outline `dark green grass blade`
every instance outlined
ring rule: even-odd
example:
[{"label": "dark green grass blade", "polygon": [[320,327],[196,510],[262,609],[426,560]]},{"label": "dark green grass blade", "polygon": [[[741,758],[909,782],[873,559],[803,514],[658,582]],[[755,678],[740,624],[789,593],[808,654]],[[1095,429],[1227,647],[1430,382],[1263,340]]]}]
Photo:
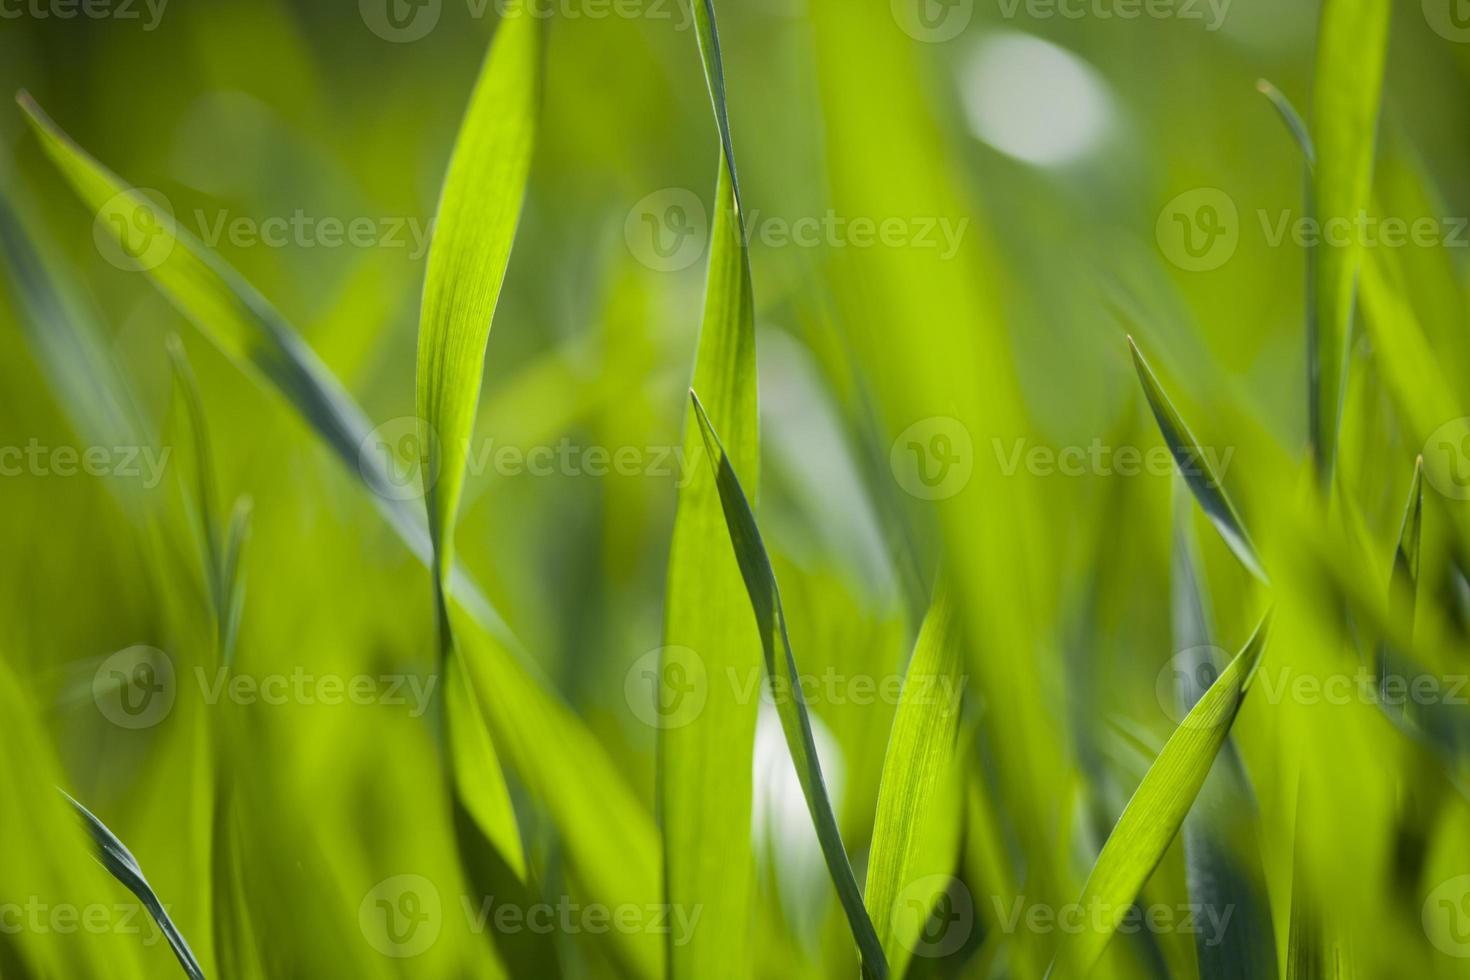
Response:
[{"label": "dark green grass blade", "polygon": [[731,464],[696,394],[691,390],[691,398],[716,479],[730,537],[760,632],[767,674],[786,739],[827,865],[862,958],[864,975],[875,980],[885,980],[889,969],[875,929],[866,911],[861,893],[844,848],[817,756],[809,715],[802,695],[797,665],[791,648],[777,584],[752,511]]},{"label": "dark green grass blade", "polygon": [[1226,494],[1220,474],[1215,472],[1207,455],[1160,385],[1157,377],[1130,336],[1128,342],[1139,378],[1164,440],[1193,495],[1232,551],[1245,567],[1260,581],[1267,583],[1268,579],[1257,552],[1235,508]]},{"label": "dark green grass blade", "polygon": [[97,847],[100,861],[109,872],[141,901],[164,934],[185,972],[193,980],[203,980],[204,974],[186,940],[172,921],[162,903],[145,878],[137,861],[121,840],[81,803],[62,790],[64,795],[80,816]]}]

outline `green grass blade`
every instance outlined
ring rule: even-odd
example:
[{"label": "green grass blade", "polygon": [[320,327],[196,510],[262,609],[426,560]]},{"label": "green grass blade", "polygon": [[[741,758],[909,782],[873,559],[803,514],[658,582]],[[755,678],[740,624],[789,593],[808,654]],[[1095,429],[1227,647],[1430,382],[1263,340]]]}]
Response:
[{"label": "green grass blade", "polygon": [[[1370,206],[1375,139],[1386,56],[1390,3],[1386,0],[1325,0],[1321,11],[1313,91],[1311,142],[1315,150],[1314,212],[1323,225],[1345,221],[1355,228],[1358,215]],[[1321,481],[1330,482],[1336,455],[1337,434],[1345,385],[1356,284],[1365,246],[1358,235],[1350,234],[1346,245],[1318,249],[1315,296],[1318,304],[1318,328],[1316,332],[1317,414],[1311,425]]]},{"label": "green grass blade", "polygon": [[[866,903],[894,977],[902,977],[914,944],[927,919],[932,902],[916,916],[913,909],[896,907],[901,897],[934,898],[907,894],[917,880],[936,877],[923,856],[936,820],[953,819],[952,808],[941,805],[944,780],[952,779],[962,683],[958,625],[948,592],[941,586],[920,630],[904,680],[884,759],[866,881]],[[956,854],[950,854],[946,867],[953,867]]]},{"label": "green grass blade", "polygon": [[1064,935],[1055,961],[1066,968],[1055,976],[1084,977],[1101,957],[1117,927],[1169,847],[1194,802],[1230,730],[1266,644],[1269,628],[1269,612],[1246,644],[1185,717],[1148,770],[1110,834],[1084,886],[1078,905],[1084,909],[1099,909],[1102,913],[1081,929]]},{"label": "green grass blade", "polygon": [[[1186,880],[1191,904],[1198,908],[1232,916],[1222,935],[1212,937],[1197,931],[1195,944],[1200,980],[1228,980],[1239,977],[1274,977],[1277,972],[1276,946],[1261,856],[1258,813],[1254,794],[1232,739],[1227,737],[1182,827]],[[1174,545],[1172,552],[1173,629],[1175,650],[1175,687],[1179,707],[1184,713],[1195,707],[1220,667],[1212,657],[1212,632],[1188,501],[1182,492],[1176,494]]]},{"label": "green grass blade", "polygon": [[[758,702],[738,697],[733,684],[705,684],[706,697],[697,717],[685,723],[673,715],[658,732],[658,784],[667,900],[674,905],[703,905],[705,925],[687,943],[669,943],[670,976],[677,980],[750,976],[749,950],[753,876],[751,843],[752,761]],[[711,3],[693,0],[697,34],[720,143],[703,316],[693,372],[693,386],[706,396],[710,414],[728,439],[729,452],[755,495],[760,472],[753,292],[732,152],[717,31]],[[713,470],[693,464],[679,494],[666,577],[664,647],[695,651],[707,677],[743,676],[759,667],[759,643],[744,600],[738,565],[724,543],[724,520]],[[692,405],[686,414],[683,441],[685,459],[696,461],[705,448]],[[671,661],[659,664],[660,704],[670,695]],[[718,849],[706,846],[709,839],[723,842]]]},{"label": "green grass blade", "polygon": [[454,523],[464,484],[466,463],[478,403],[488,337],[515,234],[530,168],[541,76],[542,21],[515,3],[505,12],[466,111],[441,192],[424,285],[417,358],[418,415],[425,430],[420,437],[421,467],[443,624],[443,595],[452,564]]},{"label": "green grass blade", "polygon": [[1232,551],[1249,572],[1265,584],[1268,580],[1256,550],[1235,508],[1226,494],[1221,475],[1214,470],[1209,458],[1160,385],[1157,377],[1130,336],[1128,342],[1141,384],[1165,442],[1193,495]]},{"label": "green grass blade", "polygon": [[838,829],[816,751],[809,715],[801,691],[798,670],[787,632],[786,623],[774,574],[746,495],[697,395],[691,390],[691,399],[716,481],[728,531],[760,633],[767,674],[788,747],[831,876],[862,958],[864,976],[877,980],[888,977],[887,963],[873,923],[869,918]]},{"label": "green grass blade", "polygon": [[183,935],[172,921],[162,903],[145,878],[136,859],[117,836],[81,803],[62,791],[66,798],[81,817],[98,850],[100,863],[121,883],[140,900],[161,929],[186,974],[194,980],[203,980],[204,973]]}]

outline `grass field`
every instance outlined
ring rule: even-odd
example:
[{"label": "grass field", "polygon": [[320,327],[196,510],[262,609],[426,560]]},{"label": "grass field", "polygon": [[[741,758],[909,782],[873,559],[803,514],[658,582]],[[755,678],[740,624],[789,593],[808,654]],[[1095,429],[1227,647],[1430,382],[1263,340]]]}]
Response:
[{"label": "grass field", "polygon": [[0,978],[1019,978],[1446,978],[1470,976],[1470,100],[1470,23],[1461,0],[760,0],[359,0],[1,0],[0,229]]}]

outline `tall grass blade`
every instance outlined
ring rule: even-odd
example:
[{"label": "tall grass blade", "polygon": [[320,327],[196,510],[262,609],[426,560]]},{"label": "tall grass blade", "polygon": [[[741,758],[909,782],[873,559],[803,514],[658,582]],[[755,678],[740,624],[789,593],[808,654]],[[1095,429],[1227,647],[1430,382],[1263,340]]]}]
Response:
[{"label": "tall grass blade", "polygon": [[[1375,141],[1387,45],[1390,4],[1387,0],[1325,0],[1321,10],[1313,89],[1312,138],[1316,158],[1313,202],[1323,228],[1345,221],[1352,229],[1370,204]],[[1365,245],[1357,234],[1350,233],[1346,244],[1317,249],[1315,298],[1318,304],[1315,359],[1317,385],[1315,396],[1316,415],[1312,421],[1313,448],[1322,483],[1330,483],[1336,456],[1338,427],[1345,386],[1356,286]]]},{"label": "tall grass blade", "polygon": [[[696,718],[663,717],[658,736],[658,787],[663,834],[665,887],[669,903],[705,907],[705,926],[684,943],[669,942],[670,974],[676,980],[748,976],[753,875],[751,842],[752,764],[758,702],[739,698],[733,684],[706,683],[706,698]],[[697,36],[720,144],[703,313],[692,383],[707,399],[712,418],[728,438],[729,452],[755,495],[760,471],[753,291],[730,134],[717,30],[710,0],[693,0]],[[664,642],[655,694],[660,705],[678,703],[674,672],[687,668],[668,651],[692,651],[707,678],[742,676],[759,669],[759,644],[742,593],[739,567],[723,541],[726,533],[713,470],[691,465],[687,483],[680,488],[666,576]],[[692,405],[684,417],[684,459],[697,462],[705,447]]]},{"label": "tall grass blade", "polygon": [[1268,638],[1270,613],[1266,614],[1245,646],[1204,693],[1166,743],[1131,798],[1104,845],[1077,901],[1080,908],[1101,910],[1082,930],[1064,935],[1054,965],[1063,968],[1058,977],[1085,977],[1104,952],[1116,929],[1169,847],[1200,791],[1248,690]]},{"label": "tall grass blade", "polygon": [[[936,822],[955,818],[953,805],[944,806],[945,781],[953,779],[962,685],[959,627],[947,588],[942,583],[922,626],[908,666],[885,753],[866,880],[866,903],[895,979],[902,976],[937,894],[911,895],[918,882],[948,880],[935,866],[953,867],[957,854],[940,855],[937,863],[928,853],[945,834],[936,832]],[[924,906],[917,915],[914,908],[899,908],[900,898],[915,899]]]},{"label": "tall grass blade", "polygon": [[1265,584],[1268,580],[1257,552],[1234,506],[1226,494],[1221,476],[1162,388],[1156,376],[1134,341],[1129,336],[1128,343],[1141,384],[1165,442],[1193,495],[1232,551],[1250,573]]},{"label": "tall grass blade", "polygon": [[513,2],[505,11],[464,117],[441,192],[424,285],[417,358],[417,384],[422,482],[425,489],[441,625],[447,625],[444,595],[452,565],[454,523],[463,488],[489,333],[511,250],[529,174],[540,88],[542,19],[531,15],[522,2]]},{"label": "tall grass blade", "polygon": [[840,835],[818,759],[810,719],[801,690],[797,664],[788,638],[785,618],[774,574],[746,495],[697,395],[691,390],[691,399],[716,481],[728,531],[760,633],[768,682],[786,739],[828,869],[862,958],[864,976],[876,980],[886,980],[889,970],[881,945],[866,909]]},{"label": "tall grass blade", "polygon": [[204,973],[187,942],[169,916],[163,904],[145,878],[137,861],[121,840],[81,803],[62,790],[62,793],[81,817],[97,848],[100,862],[111,874],[139,899],[160,928],[186,974],[193,980],[203,980]]}]

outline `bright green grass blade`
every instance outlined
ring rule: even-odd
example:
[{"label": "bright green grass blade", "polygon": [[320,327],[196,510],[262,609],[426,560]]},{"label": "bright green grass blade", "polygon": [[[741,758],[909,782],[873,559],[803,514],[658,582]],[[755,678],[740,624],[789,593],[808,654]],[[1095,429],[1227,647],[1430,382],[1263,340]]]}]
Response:
[{"label": "bright green grass blade", "polygon": [[216,522],[214,511],[216,496],[213,456],[198,383],[181,341],[175,334],[168,337],[167,346],[183,408],[182,417],[188,428],[193,450],[194,506],[203,544],[203,565],[222,650],[224,646],[223,640],[230,616],[223,535]]},{"label": "bright green grass blade", "polygon": [[505,11],[463,120],[441,192],[428,260],[421,311],[417,361],[417,385],[422,479],[426,494],[442,625],[445,611],[442,599],[452,564],[454,524],[465,478],[465,469],[480,392],[486,346],[516,230],[529,173],[540,88],[543,19],[531,16],[518,1]]},{"label": "bright green grass blade", "polygon": [[446,712],[450,747],[449,753],[463,805],[518,878],[526,880],[526,864],[520,833],[496,748],[477,703],[471,696],[464,675],[463,657],[451,657],[447,664]]},{"label": "bright green grass blade", "polygon": [[[953,819],[953,808],[942,805],[945,780],[952,779],[962,686],[958,625],[947,590],[941,586],[921,628],[904,680],[885,755],[865,886],[866,903],[894,976],[901,978],[945,876],[937,875],[923,855],[937,820]],[[913,895],[912,890],[926,879],[936,881],[935,894]],[[958,855],[950,854],[946,866],[952,868]],[[917,900],[920,907],[907,907],[907,900]]]},{"label": "bright green grass blade", "polygon": [[194,980],[203,980],[204,974],[186,940],[170,918],[163,904],[145,878],[137,861],[121,840],[82,804],[63,791],[64,795],[81,817],[98,850],[102,865],[138,898],[159,926],[187,975]]},{"label": "bright green grass blade", "polygon": [[1134,341],[1129,337],[1128,342],[1141,383],[1162,435],[1193,495],[1232,551],[1247,569],[1264,584],[1268,580],[1255,548],[1236,510],[1226,494],[1221,477],[1214,469],[1207,453],[1203,452],[1197,440],[1175,408]]},{"label": "bright green grass blade", "polygon": [[[1261,856],[1256,800],[1232,738],[1227,738],[1182,826],[1186,881],[1192,906],[1231,916],[1223,934],[1212,938],[1202,930],[1194,935],[1200,980],[1230,980],[1241,977],[1271,978],[1277,974],[1276,946]],[[1188,501],[1183,492],[1176,493],[1174,544],[1171,556],[1172,614],[1175,655],[1175,686],[1179,708],[1186,712],[1194,707],[1217,675],[1218,665],[1212,657],[1212,632]]]},{"label": "bright green grass blade", "polygon": [[[1369,209],[1375,140],[1386,54],[1390,3],[1386,0],[1325,0],[1321,12],[1313,89],[1312,140],[1316,152],[1315,211],[1324,228],[1345,221],[1355,229],[1358,215]],[[1317,413],[1310,426],[1321,481],[1330,482],[1335,459],[1338,428],[1346,376],[1356,283],[1365,247],[1359,235],[1349,232],[1347,244],[1317,249],[1315,296],[1318,304],[1315,359],[1318,384],[1314,399]]]},{"label": "bright green grass blade", "polygon": [[[738,697],[735,684],[705,683],[705,699],[694,719],[660,713],[658,752],[660,812],[664,844],[665,890],[671,905],[703,905],[705,925],[686,943],[669,943],[670,975],[677,980],[750,976],[753,961],[749,956],[753,875],[751,840],[752,758],[759,702]],[[718,39],[711,3],[693,0],[697,35],[721,146],[711,234],[704,307],[692,383],[707,398],[710,413],[728,439],[729,452],[755,495],[759,469],[757,393],[752,284],[731,146]],[[706,679],[742,676],[759,669],[759,645],[745,600],[736,559],[724,545],[724,520],[713,470],[691,464],[687,483],[680,487],[666,579],[664,645],[655,691],[659,705],[679,703],[675,672],[686,669],[691,650]],[[684,458],[695,462],[705,449],[692,405],[685,416]]]},{"label": "bright green grass blade", "polygon": [[[697,395],[691,390],[691,399],[716,481],[729,535],[760,632],[767,676],[786,740],[829,871],[861,955],[864,975],[873,980],[885,980],[889,970],[877,934],[867,913],[839,832],[817,756],[809,715],[801,692],[798,669],[787,633],[786,623],[774,574],[746,495]],[[784,653],[784,659],[778,664],[778,645]]]},{"label": "bright green grass blade", "polygon": [[1180,828],[1230,730],[1266,644],[1269,628],[1269,612],[1246,644],[1185,717],[1148,770],[1111,832],[1084,886],[1078,905],[1083,909],[1101,911],[1081,929],[1064,935],[1055,961],[1065,968],[1053,976],[1080,977],[1087,975],[1106,948],[1116,928],[1159,863]]}]

